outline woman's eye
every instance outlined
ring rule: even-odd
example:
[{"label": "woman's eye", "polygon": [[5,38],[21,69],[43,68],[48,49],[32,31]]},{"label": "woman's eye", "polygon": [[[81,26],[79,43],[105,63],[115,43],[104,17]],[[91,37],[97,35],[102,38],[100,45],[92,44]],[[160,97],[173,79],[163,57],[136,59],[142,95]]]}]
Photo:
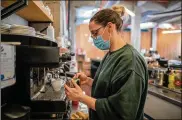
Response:
[{"label": "woman's eye", "polygon": [[97,36],[97,32],[92,35]]}]

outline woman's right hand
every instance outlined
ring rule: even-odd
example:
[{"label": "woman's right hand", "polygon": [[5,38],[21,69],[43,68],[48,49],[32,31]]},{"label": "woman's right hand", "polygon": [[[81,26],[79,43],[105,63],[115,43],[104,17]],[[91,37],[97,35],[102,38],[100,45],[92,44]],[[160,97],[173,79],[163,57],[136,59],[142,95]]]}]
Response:
[{"label": "woman's right hand", "polygon": [[80,80],[80,85],[88,84],[89,81],[87,77],[84,73],[78,73],[72,78],[74,79],[75,78],[79,78]]}]

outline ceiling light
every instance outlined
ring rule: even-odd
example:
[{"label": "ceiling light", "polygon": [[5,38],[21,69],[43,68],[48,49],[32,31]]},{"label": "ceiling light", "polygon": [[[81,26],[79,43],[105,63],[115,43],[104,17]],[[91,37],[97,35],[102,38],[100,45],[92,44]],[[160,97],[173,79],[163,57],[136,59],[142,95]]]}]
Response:
[{"label": "ceiling light", "polygon": [[161,33],[165,34],[176,33],[181,33],[181,30],[169,30],[168,31],[164,31]]},{"label": "ceiling light", "polygon": [[90,19],[86,19],[82,21],[84,22],[82,23],[89,23]]},{"label": "ceiling light", "polygon": [[97,11],[100,10],[100,8],[96,8],[91,11],[95,12]]},{"label": "ceiling light", "polygon": [[99,10],[99,8],[93,8],[95,9],[85,11],[81,14],[85,17],[88,17],[93,16],[91,15]]},{"label": "ceiling light", "polygon": [[[158,24],[154,22],[147,22],[145,23],[141,23],[140,25],[140,29],[146,29],[153,28]],[[129,26],[126,28],[130,28],[130,30],[132,26],[130,25],[132,24],[128,25]]]},{"label": "ceiling light", "polygon": [[167,23],[161,23],[163,24],[159,24],[158,28],[167,29],[174,29],[174,28],[171,24]]},{"label": "ceiling light", "polygon": [[152,28],[156,26],[157,24],[158,23],[151,22],[147,22],[145,23],[141,23],[140,26],[141,29]]},{"label": "ceiling light", "polygon": [[83,12],[83,16],[86,17],[90,17],[92,15],[92,11],[90,10],[88,11]]}]

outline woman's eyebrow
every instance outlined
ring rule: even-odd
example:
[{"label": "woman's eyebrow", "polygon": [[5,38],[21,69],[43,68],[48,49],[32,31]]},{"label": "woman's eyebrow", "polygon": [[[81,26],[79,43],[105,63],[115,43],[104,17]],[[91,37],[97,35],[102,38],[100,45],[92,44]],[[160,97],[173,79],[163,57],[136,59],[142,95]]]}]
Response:
[{"label": "woman's eyebrow", "polygon": [[95,30],[91,30],[91,33],[93,33],[97,31],[97,29]]}]

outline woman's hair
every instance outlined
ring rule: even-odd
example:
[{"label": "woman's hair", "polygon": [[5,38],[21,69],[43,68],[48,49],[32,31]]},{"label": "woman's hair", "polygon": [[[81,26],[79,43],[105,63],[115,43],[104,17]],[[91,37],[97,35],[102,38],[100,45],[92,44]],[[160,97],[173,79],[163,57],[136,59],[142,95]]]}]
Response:
[{"label": "woman's hair", "polygon": [[96,23],[101,25],[105,27],[108,23],[109,22],[110,22],[116,25],[116,30],[119,31],[121,30],[123,23],[122,16],[123,16],[125,12],[125,8],[123,6],[119,5],[115,5],[114,7],[113,5],[111,9],[104,9],[97,12],[90,20],[90,22],[95,21]]}]

